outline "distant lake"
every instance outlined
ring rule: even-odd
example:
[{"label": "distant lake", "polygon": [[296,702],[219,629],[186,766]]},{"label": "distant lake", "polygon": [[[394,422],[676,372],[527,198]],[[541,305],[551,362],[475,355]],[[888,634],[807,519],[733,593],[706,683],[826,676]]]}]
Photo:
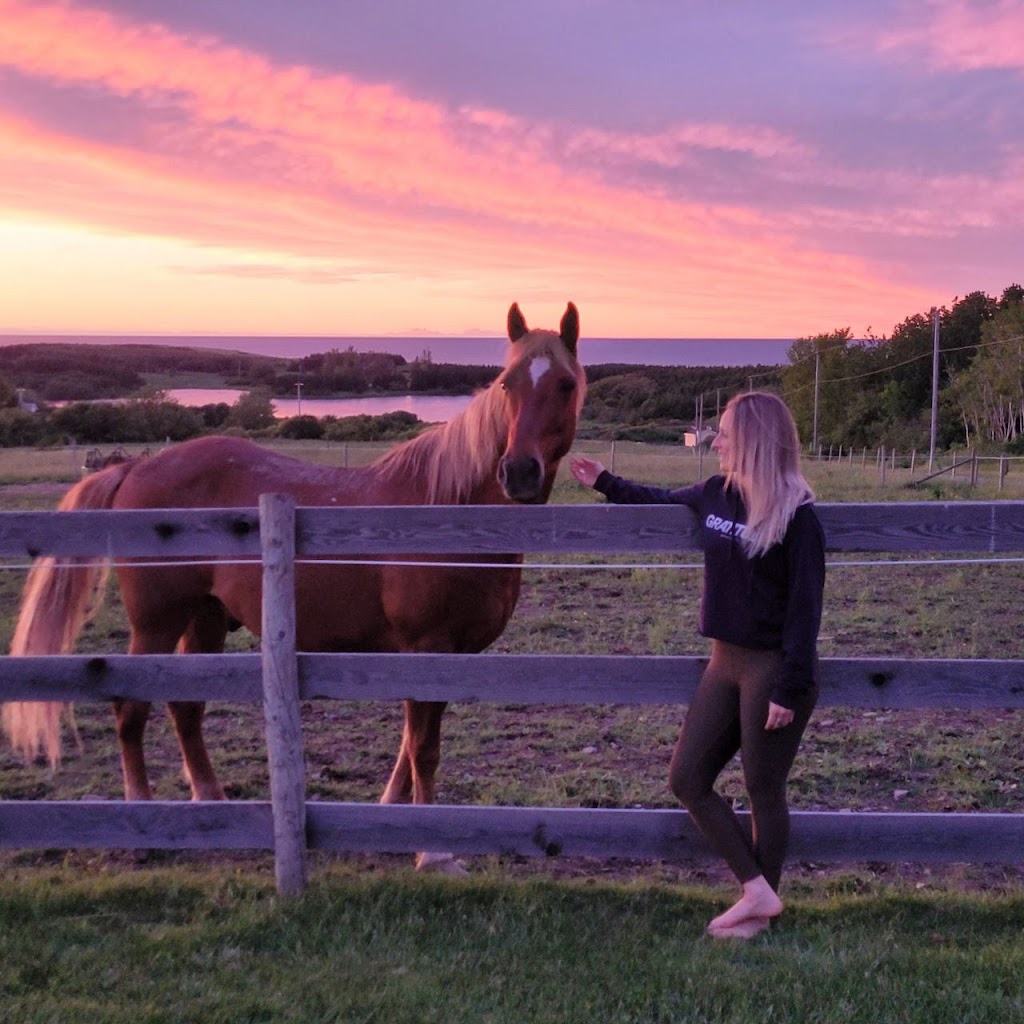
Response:
[{"label": "distant lake", "polygon": [[[396,411],[406,411],[415,415],[423,422],[431,423],[447,421],[462,412],[470,403],[472,396],[430,396],[407,394],[344,399],[322,399],[272,398],[276,418],[286,418],[298,415],[321,417],[329,415],[340,417],[360,415],[379,415]],[[234,389],[170,389],[165,392],[168,397],[185,406],[195,407],[223,402],[231,406],[247,391]]]}]

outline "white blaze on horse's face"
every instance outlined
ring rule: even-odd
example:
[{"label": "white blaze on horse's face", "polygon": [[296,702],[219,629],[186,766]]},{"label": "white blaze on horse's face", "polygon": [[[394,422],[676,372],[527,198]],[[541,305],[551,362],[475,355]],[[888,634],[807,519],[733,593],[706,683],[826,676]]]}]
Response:
[{"label": "white blaze on horse's face", "polygon": [[551,368],[551,363],[549,359],[545,357],[542,357],[531,360],[529,369],[530,377],[535,388],[538,385],[541,379]]}]

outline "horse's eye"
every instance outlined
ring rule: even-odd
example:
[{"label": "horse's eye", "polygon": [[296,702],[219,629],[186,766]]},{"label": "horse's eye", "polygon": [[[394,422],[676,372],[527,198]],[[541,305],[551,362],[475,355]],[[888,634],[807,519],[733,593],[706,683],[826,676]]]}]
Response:
[{"label": "horse's eye", "polygon": [[500,386],[503,391],[508,391],[508,382],[505,378],[500,381]]}]

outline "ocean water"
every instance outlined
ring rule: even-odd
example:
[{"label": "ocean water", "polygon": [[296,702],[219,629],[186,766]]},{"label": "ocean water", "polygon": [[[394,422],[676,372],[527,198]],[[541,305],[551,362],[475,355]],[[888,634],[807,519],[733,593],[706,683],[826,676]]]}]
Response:
[{"label": "ocean water", "polygon": [[[434,362],[470,365],[503,365],[507,339],[495,337],[386,336],[370,337],[287,337],[151,335],[26,335],[0,334],[0,345],[31,343],[154,344],[216,349],[290,358],[297,358],[334,349],[393,353],[412,360],[428,352]],[[579,343],[579,357],[585,365],[616,363],[635,365],[695,366],[785,365],[793,339],[683,339],[583,338]]]}]

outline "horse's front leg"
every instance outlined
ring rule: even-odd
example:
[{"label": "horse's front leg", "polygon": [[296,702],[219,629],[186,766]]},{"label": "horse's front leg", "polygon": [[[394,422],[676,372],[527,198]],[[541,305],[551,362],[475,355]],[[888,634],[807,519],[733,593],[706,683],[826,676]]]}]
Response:
[{"label": "horse's front leg", "polygon": [[193,800],[224,800],[225,795],[209,757],[202,733],[202,724],[205,712],[205,702],[169,702],[168,707],[172,717],[188,781],[190,785]]},{"label": "horse's front leg", "polygon": [[436,791],[436,772],[440,760],[441,722],[446,703],[405,700],[404,705],[405,717],[400,749],[388,783],[380,799],[380,803],[433,803]]},{"label": "horse's front leg", "polygon": [[125,800],[152,800],[143,748],[143,738],[151,706],[149,702],[119,699],[113,701],[116,723],[116,730],[119,743],[125,795]]},{"label": "horse's front leg", "polygon": [[[433,803],[436,795],[436,774],[440,759],[441,737],[441,721],[447,704],[442,702],[423,702],[408,700],[404,703],[405,717],[401,747],[389,782],[381,799],[381,803],[407,803],[426,804]],[[429,851],[418,853],[416,865],[418,870],[433,870],[455,875],[466,875],[465,869],[450,853]]]},{"label": "horse's front leg", "polygon": [[413,772],[409,749],[410,744],[409,733],[410,707],[411,701],[404,701],[405,717],[399,751],[389,780],[380,799],[380,804],[411,803],[413,792]]}]

